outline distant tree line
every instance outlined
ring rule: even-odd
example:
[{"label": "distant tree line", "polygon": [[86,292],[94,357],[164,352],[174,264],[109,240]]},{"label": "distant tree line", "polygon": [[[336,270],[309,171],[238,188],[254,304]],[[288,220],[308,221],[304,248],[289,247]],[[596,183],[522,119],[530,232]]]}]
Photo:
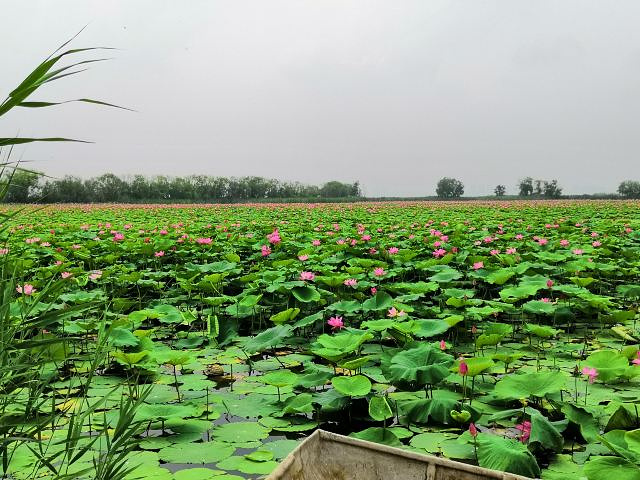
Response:
[{"label": "distant tree line", "polygon": [[[531,177],[525,177],[519,181],[517,185],[519,197],[538,198],[561,198],[563,189],[555,179],[551,180],[535,179]],[[464,192],[464,185],[460,180],[448,177],[444,177],[438,181],[436,188],[436,194],[438,198],[446,199],[457,198],[461,197]],[[640,181],[626,180],[619,184],[617,191],[617,197],[633,199],[640,199]],[[493,194],[497,197],[502,197],[506,195],[507,191],[504,185],[500,184],[495,187]],[[616,194],[609,194],[612,198],[616,198]],[[599,197],[607,194],[598,194]]]},{"label": "distant tree line", "polygon": [[560,198],[562,194],[562,187],[559,186],[557,180],[551,180],[551,181],[539,179],[534,179],[531,177],[527,177],[519,181],[518,187],[519,189],[519,196],[527,197],[530,196],[541,196],[549,198]]},{"label": "distant tree line", "polygon": [[[327,182],[321,186],[308,185],[297,182],[288,182],[254,176],[234,178],[194,175],[183,177],[156,176],[150,177],[139,175],[122,177],[109,173],[87,179],[71,176],[55,179],[43,177],[39,173],[22,170],[16,170],[4,201],[11,203],[41,202],[46,203],[134,202],[160,202],[173,201],[196,202],[229,202],[283,198],[291,199],[332,198],[361,197],[362,193],[358,181],[351,184],[334,181]],[[0,187],[7,184],[7,174],[4,179],[0,178]]]}]

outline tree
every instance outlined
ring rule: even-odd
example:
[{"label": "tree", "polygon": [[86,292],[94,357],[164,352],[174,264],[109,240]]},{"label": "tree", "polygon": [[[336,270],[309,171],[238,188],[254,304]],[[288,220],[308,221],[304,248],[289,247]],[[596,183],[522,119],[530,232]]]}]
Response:
[{"label": "tree", "polygon": [[519,195],[522,196],[528,196],[532,195],[534,190],[533,185],[533,180],[531,177],[527,177],[521,180],[520,180],[518,185],[519,191]]},{"label": "tree", "polygon": [[546,182],[541,179],[536,179],[534,182],[535,185],[534,192],[537,195],[542,195],[543,193],[543,184]]},{"label": "tree", "polygon": [[617,191],[622,196],[626,198],[631,198],[635,199],[640,198],[640,182],[631,180],[625,180],[619,184]]},{"label": "tree", "polygon": [[333,198],[346,197],[353,196],[354,192],[354,185],[346,184],[341,182],[335,181],[331,181],[324,184],[320,189],[320,195],[325,198]]},{"label": "tree", "polygon": [[60,179],[47,181],[42,185],[40,193],[41,201],[49,203],[63,202],[82,203],[91,201],[96,199],[90,196],[87,189],[87,185],[81,178],[70,176],[66,176]]},{"label": "tree", "polygon": [[33,199],[34,193],[39,181],[39,177],[42,173],[30,171],[18,167],[11,169],[7,169],[9,173],[0,179],[1,189],[5,193],[4,197],[4,201],[10,203],[25,203]]},{"label": "tree", "polygon": [[436,187],[436,193],[439,198],[457,198],[463,195],[464,191],[464,187],[463,183],[459,180],[453,178],[445,177],[440,179]]},{"label": "tree", "polygon": [[93,191],[97,201],[104,202],[119,202],[128,190],[127,185],[122,179],[111,173],[106,173],[94,179],[90,189]]},{"label": "tree", "polygon": [[494,190],[494,192],[495,196],[500,197],[504,196],[506,193],[506,187],[503,185],[497,185]]},{"label": "tree", "polygon": [[554,179],[555,180],[549,181],[544,181],[543,186],[543,193],[545,197],[552,198],[559,198],[562,193],[562,188],[558,185],[558,181]]}]

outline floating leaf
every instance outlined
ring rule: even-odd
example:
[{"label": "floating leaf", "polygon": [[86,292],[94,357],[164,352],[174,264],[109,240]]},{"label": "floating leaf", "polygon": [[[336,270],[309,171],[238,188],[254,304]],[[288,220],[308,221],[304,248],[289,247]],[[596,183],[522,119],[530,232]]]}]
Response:
[{"label": "floating leaf", "polygon": [[339,376],[333,377],[332,382],[335,389],[344,395],[355,397],[358,396],[366,396],[371,390],[372,385],[369,379],[362,375],[357,375],[355,376]]}]

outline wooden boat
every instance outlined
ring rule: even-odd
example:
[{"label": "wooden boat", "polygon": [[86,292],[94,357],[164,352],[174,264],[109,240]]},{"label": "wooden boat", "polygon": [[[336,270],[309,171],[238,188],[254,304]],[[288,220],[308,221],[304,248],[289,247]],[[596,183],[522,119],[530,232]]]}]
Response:
[{"label": "wooden boat", "polygon": [[321,430],[316,430],[282,461],[275,471],[268,476],[266,480],[481,480],[490,479],[513,480],[530,480],[525,477],[513,474],[487,469],[434,456],[424,455],[401,449],[344,436]]}]

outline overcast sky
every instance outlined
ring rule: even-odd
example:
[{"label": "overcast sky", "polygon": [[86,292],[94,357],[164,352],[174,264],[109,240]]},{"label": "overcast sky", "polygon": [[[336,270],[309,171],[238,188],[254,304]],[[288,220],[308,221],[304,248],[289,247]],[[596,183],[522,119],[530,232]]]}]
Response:
[{"label": "overcast sky", "polygon": [[636,0],[471,0],[465,1],[409,0],[224,0],[2,0],[3,27],[0,32],[0,92],[3,96],[59,44],[88,23],[74,46],[106,45],[120,48],[109,62],[94,65],[86,73],[44,88],[34,99],[61,100],[86,96],[135,108],[136,113],[78,104],[48,109],[14,111],[0,120],[0,136],[63,136],[91,140],[95,144],[31,145],[19,151],[36,168],[56,176],[67,174],[89,176],[109,171],[119,174],[182,175],[197,173],[225,176],[255,175],[313,183],[360,180],[367,195],[429,195],[440,176],[454,176],[464,181],[466,194],[487,194],[500,182],[512,193],[519,177],[557,178],[567,193],[614,191],[621,179],[640,178],[640,3]]}]

